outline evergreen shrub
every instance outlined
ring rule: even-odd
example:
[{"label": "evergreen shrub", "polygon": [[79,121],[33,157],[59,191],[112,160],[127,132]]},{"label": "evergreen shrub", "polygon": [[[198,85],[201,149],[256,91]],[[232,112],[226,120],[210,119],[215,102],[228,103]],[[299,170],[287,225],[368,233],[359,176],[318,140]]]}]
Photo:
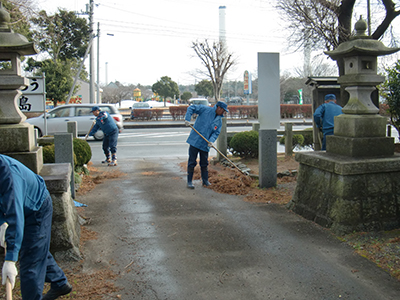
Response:
[{"label": "evergreen shrub", "polygon": [[75,166],[82,166],[88,163],[90,160],[92,156],[92,152],[89,144],[84,140],[76,138],[74,138],[73,141],[73,147],[76,158],[76,162]]},{"label": "evergreen shrub", "polygon": [[233,154],[245,158],[258,158],[258,142],[259,136],[258,131],[251,130],[253,131],[246,131],[235,134],[230,141],[229,145]]},{"label": "evergreen shrub", "polygon": [[44,164],[51,163],[55,163],[55,157],[54,144],[50,144],[50,145],[43,146],[43,162]]}]

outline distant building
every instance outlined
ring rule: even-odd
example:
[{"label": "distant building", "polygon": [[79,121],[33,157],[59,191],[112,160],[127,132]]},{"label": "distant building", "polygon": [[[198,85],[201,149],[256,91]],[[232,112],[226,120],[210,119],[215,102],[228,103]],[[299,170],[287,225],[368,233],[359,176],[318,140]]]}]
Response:
[{"label": "distant building", "polygon": [[[87,82],[80,79],[78,79],[77,84],[78,89],[77,90],[72,96],[69,102],[70,103],[90,103],[90,98],[89,94],[90,88],[90,84]],[[96,102],[97,98],[97,90],[95,87],[94,96],[94,102]],[[100,101],[101,103],[102,95],[102,89],[100,89]]]}]

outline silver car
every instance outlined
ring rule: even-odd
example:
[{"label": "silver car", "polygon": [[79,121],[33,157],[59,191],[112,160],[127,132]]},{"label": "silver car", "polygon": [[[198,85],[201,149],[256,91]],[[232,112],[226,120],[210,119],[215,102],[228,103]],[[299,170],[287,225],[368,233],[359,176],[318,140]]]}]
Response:
[{"label": "silver car", "polygon": [[[94,106],[99,106],[101,110],[109,113],[116,123],[121,133],[123,126],[123,118],[116,107],[111,104],[70,104],[68,105],[62,105],[55,108],[46,113],[47,125],[47,135],[53,135],[59,133],[67,132],[67,123],[70,121],[76,121],[78,134],[80,136],[86,135],[91,127],[96,117],[92,114],[91,109]],[[27,119],[26,122],[33,125],[38,131],[39,137],[43,136],[45,132],[44,115],[42,114],[41,116],[33,118]],[[97,140],[102,140],[105,134],[99,129],[93,137]]]}]

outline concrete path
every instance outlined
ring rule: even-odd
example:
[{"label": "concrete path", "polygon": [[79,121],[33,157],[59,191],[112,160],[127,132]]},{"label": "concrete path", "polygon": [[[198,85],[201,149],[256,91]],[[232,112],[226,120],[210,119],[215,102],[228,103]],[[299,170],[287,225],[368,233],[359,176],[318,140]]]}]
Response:
[{"label": "concrete path", "polygon": [[[355,254],[352,249],[325,230],[277,205],[259,205],[243,202],[242,197],[219,194],[200,186],[200,182],[195,182],[195,190],[186,189],[185,172],[180,169],[179,164],[188,158],[176,159],[154,161],[136,160],[119,161],[118,169],[127,175],[101,184],[89,194],[76,200],[88,205],[84,215],[93,219],[88,228],[98,232],[98,239],[88,242],[85,251],[85,269],[109,267],[119,275],[115,283],[123,289],[119,293],[123,299],[144,299],[148,300],[163,299],[175,300],[244,299],[248,300],[265,299],[312,300],[347,299],[378,300],[400,299],[400,283],[365,259]],[[108,169],[95,162],[96,167]]]}]

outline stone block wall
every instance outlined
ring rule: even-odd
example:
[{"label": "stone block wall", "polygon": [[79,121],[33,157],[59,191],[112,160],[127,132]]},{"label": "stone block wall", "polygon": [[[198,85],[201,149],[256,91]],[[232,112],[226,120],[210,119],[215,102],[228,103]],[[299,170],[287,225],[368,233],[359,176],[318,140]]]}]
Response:
[{"label": "stone block wall", "polygon": [[53,211],[52,234],[50,249],[56,260],[80,260],[82,257],[79,249],[80,233],[80,226],[76,209],[71,195],[70,182],[72,169],[70,164],[66,163],[60,164],[44,164],[41,174],[45,181],[52,198],[53,204]]}]

